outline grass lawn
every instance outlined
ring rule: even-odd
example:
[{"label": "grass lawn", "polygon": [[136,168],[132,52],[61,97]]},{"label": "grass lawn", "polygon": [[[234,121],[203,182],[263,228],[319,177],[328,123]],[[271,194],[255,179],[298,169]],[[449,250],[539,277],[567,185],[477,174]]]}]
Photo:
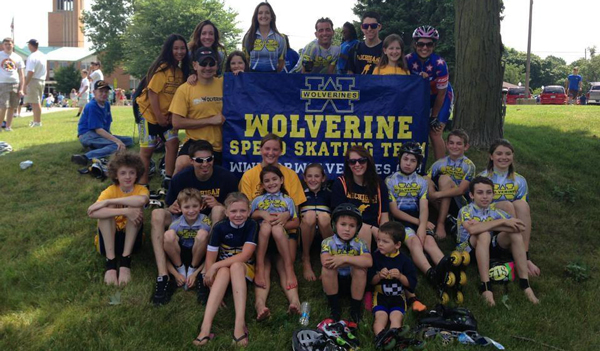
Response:
[{"label": "grass lawn", "polygon": [[[0,133],[0,139],[11,144],[15,151],[0,158],[0,350],[167,350],[194,349],[191,342],[198,333],[204,309],[196,303],[195,292],[177,291],[168,305],[156,308],[150,303],[156,273],[151,246],[148,239],[141,252],[134,257],[132,268],[133,282],[121,289],[103,285],[103,259],[94,251],[93,240],[96,224],[86,216],[86,209],[109,184],[77,173],[78,166],[70,162],[70,156],[83,150],[76,138],[77,112],[71,110],[43,116],[43,128],[27,128],[30,118],[15,119],[12,133]],[[509,106],[504,135],[516,146],[516,170],[528,179],[533,222],[531,258],[542,269],[542,276],[530,281],[542,305],[532,306],[519,289],[517,283],[495,288],[496,308],[486,308],[477,291],[476,267],[469,266],[469,281],[465,293],[465,305],[477,316],[480,334],[488,336],[512,350],[547,350],[541,344],[518,340],[512,336],[526,337],[566,350],[596,350],[600,344],[600,308],[597,270],[600,254],[598,242],[600,186],[598,167],[600,163],[600,106]],[[299,327],[298,316],[287,316],[285,298],[279,287],[274,287],[269,302],[272,318],[260,324],[254,322],[253,293],[249,294],[247,314],[251,350],[290,350],[292,331]],[[312,308],[311,321],[313,326],[329,314],[320,283],[303,282],[300,266],[297,261],[301,300],[310,301]],[[213,330],[217,336],[206,349],[231,349],[231,332],[233,328],[233,303],[230,296],[226,300],[228,306],[217,315]],[[114,108],[114,134],[131,135],[135,129],[130,108]],[[566,275],[565,268],[572,261],[591,266],[592,279],[578,283]],[[430,308],[435,304],[435,292],[420,275],[419,296]],[[371,317],[367,317],[359,332],[364,350],[372,349]],[[480,170],[485,167],[488,152],[471,149],[468,153]],[[445,347],[435,341],[426,348],[432,350],[468,350],[476,347],[456,344]],[[19,161],[31,160],[35,163],[30,169],[20,170]],[[149,210],[144,231],[150,239]],[[120,304],[110,305],[111,298],[120,294]],[[417,318],[410,312],[407,321],[413,326]],[[501,303],[503,293],[508,295],[507,307]],[[441,246],[449,251],[452,245],[447,241]]]}]

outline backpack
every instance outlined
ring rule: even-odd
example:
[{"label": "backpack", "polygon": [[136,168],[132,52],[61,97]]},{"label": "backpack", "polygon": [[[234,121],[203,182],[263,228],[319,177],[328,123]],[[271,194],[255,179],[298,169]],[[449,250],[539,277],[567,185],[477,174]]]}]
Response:
[{"label": "backpack", "polygon": [[136,89],[135,93],[131,95],[131,99],[133,108],[133,113],[136,125],[137,123],[138,125],[141,121],[142,115],[139,109],[139,106],[137,102],[137,97],[141,96],[143,92],[147,85],[147,77],[145,76],[140,82],[136,88]]}]

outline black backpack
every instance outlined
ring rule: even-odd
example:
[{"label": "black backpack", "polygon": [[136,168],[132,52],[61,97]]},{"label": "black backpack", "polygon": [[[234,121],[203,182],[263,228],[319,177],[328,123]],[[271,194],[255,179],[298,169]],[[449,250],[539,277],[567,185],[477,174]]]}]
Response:
[{"label": "black backpack", "polygon": [[135,93],[131,94],[131,99],[133,108],[133,112],[136,125],[137,123],[138,125],[141,121],[142,115],[139,109],[139,106],[136,100],[143,92],[147,85],[147,79],[145,76],[140,82],[136,88]]}]

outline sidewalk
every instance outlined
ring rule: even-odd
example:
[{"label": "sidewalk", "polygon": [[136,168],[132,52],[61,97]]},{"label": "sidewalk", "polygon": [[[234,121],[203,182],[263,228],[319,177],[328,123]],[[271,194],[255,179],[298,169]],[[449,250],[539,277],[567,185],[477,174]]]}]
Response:
[{"label": "sidewalk", "polygon": [[[46,114],[63,111],[73,110],[77,110],[79,108],[73,108],[53,107],[49,108],[43,107],[42,110],[42,117]],[[34,116],[32,111],[28,112],[26,112],[26,108],[24,106],[21,111],[21,115],[20,116],[14,115],[14,118],[25,117],[30,117]]]}]

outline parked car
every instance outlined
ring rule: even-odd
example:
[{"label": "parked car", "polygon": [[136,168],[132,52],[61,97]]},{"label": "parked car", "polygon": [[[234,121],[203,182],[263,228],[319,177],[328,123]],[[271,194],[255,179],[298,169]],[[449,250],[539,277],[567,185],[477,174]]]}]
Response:
[{"label": "parked car", "polygon": [[553,85],[544,87],[540,96],[542,105],[550,104],[554,104],[563,105],[567,103],[567,97],[564,86]]},{"label": "parked car", "polygon": [[507,104],[516,104],[516,100],[519,98],[523,98],[532,97],[532,92],[530,88],[530,92],[528,97],[525,94],[525,87],[517,87],[515,88],[509,88],[508,91],[507,98],[506,100]]},{"label": "parked car", "polygon": [[586,95],[587,99],[587,104],[600,104],[600,82],[592,82],[591,85],[590,89]]}]

